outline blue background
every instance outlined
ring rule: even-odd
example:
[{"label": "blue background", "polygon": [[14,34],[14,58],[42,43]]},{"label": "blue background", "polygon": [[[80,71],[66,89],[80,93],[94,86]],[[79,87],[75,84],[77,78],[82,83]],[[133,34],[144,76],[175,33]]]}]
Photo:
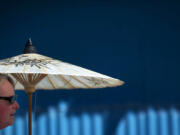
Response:
[{"label": "blue background", "polygon": [[[180,87],[179,82],[180,70],[180,64],[179,60],[180,56],[180,42],[179,38],[180,34],[180,3],[176,1],[166,2],[114,1],[73,1],[69,0],[63,1],[37,1],[13,1],[2,2],[0,5],[0,59],[22,54],[27,39],[31,37],[34,44],[40,54],[44,55],[99,72],[119,79],[126,82],[122,87],[100,89],[82,90],[70,90],[48,91],[38,90],[33,97],[33,108],[36,113],[36,117],[48,111],[48,107],[55,107],[62,101],[68,103],[69,109],[68,114],[80,115],[83,111],[91,113],[98,112],[104,112],[108,111],[107,115],[112,117],[107,117],[108,124],[107,135],[111,135],[114,131],[119,121],[123,117],[120,114],[121,110],[125,111],[129,109],[136,110],[144,109],[149,106],[167,108],[172,106],[179,107],[180,97]],[[26,113],[28,104],[27,99],[27,95],[22,91],[17,91],[18,97],[18,101],[21,107],[17,114],[21,116]]]}]

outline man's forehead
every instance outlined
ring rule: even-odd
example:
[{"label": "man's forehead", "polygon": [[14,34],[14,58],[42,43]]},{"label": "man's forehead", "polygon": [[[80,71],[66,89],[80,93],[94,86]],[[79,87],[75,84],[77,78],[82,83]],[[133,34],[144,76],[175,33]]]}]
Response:
[{"label": "man's forehead", "polygon": [[8,80],[4,79],[0,81],[0,96],[9,96],[14,95],[14,90],[13,86]]}]

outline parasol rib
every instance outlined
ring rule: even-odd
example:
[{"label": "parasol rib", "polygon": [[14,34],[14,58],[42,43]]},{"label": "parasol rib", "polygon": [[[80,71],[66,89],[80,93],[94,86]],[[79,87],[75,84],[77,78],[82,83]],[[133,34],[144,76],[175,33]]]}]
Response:
[{"label": "parasol rib", "polygon": [[33,76],[34,75],[30,74],[29,73],[28,78],[29,82],[32,83],[33,81],[32,75]]},{"label": "parasol rib", "polygon": [[19,74],[21,79],[26,83],[28,81],[24,75],[23,74]]},{"label": "parasol rib", "polygon": [[33,83],[35,84],[33,85],[35,85],[41,81],[45,76],[48,76],[45,74],[39,74],[38,78],[35,79]]},{"label": "parasol rib", "polygon": [[11,75],[15,78],[24,86],[26,84],[24,82],[19,75],[19,74],[12,73],[14,74]]},{"label": "parasol rib", "polygon": [[53,87],[55,90],[56,88],[56,87],[53,83],[49,77],[48,75],[47,77],[50,83]]},{"label": "parasol rib", "polygon": [[14,84],[15,87],[18,82],[17,79]]},{"label": "parasol rib", "polygon": [[32,79],[35,80],[36,80],[36,79],[39,74],[38,75],[37,73],[33,75]]},{"label": "parasol rib", "polygon": [[79,82],[85,86],[85,87],[90,88],[91,88],[91,87],[82,81],[78,79],[73,76],[71,76],[73,79]]},{"label": "parasol rib", "polygon": [[63,75],[58,75],[58,77],[59,77],[65,81],[66,82],[65,85],[69,84],[72,88],[76,88],[70,83],[70,80],[66,80],[64,76],[63,78]]}]

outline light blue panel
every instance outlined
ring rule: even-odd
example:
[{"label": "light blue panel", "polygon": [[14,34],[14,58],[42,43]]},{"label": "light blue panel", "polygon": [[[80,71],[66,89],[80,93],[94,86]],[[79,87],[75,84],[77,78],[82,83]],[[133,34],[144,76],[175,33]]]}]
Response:
[{"label": "light blue panel", "polygon": [[15,126],[16,130],[15,131],[16,133],[14,134],[19,135],[25,135],[25,127],[24,123],[25,119],[24,121],[23,117],[17,117],[15,121]]},{"label": "light blue panel", "polygon": [[35,114],[36,113],[32,112],[32,135],[36,135],[36,125],[35,118]]},{"label": "light blue panel", "polygon": [[103,123],[103,119],[101,115],[99,114],[94,114],[93,117],[93,132],[94,134],[92,135],[103,135],[103,127],[104,129]]},{"label": "light blue panel", "polygon": [[57,120],[58,122],[57,115],[57,110],[56,112],[55,108],[51,107],[50,109],[49,107],[48,114],[49,120],[48,118],[49,122],[49,134],[52,135],[57,135],[58,134],[57,131]]},{"label": "light blue panel", "polygon": [[167,111],[162,110],[157,113],[159,113],[159,117],[160,121],[159,120],[160,124],[161,135],[168,135],[168,131],[169,133],[168,129],[171,127],[168,127],[168,116]]},{"label": "light blue panel", "polygon": [[171,120],[172,135],[180,135],[180,126],[179,117],[180,119],[178,111],[174,108],[172,108],[170,112],[170,115],[172,119],[171,118],[172,122]]},{"label": "light blue panel", "polygon": [[156,111],[151,108],[147,110],[149,111],[147,113],[148,121],[148,128],[149,134],[147,135],[158,135],[157,120],[157,115]]},{"label": "light blue panel", "polygon": [[24,125],[26,130],[25,131],[25,135],[28,135],[28,129],[29,131],[28,126],[28,120],[29,122],[28,117],[28,111],[25,116],[25,125]]},{"label": "light blue panel", "polygon": [[45,114],[41,115],[40,115],[37,120],[37,124],[38,130],[37,131],[37,135],[50,135],[48,133],[48,129],[49,125],[48,124],[47,115]]},{"label": "light blue panel", "polygon": [[59,114],[58,112],[59,124],[59,130],[60,134],[58,135],[69,135],[69,129],[70,131],[69,126],[67,114],[68,108],[68,104],[67,104],[64,102],[60,102],[59,105],[59,112],[58,110]]},{"label": "light blue panel", "polygon": [[79,117],[71,116],[70,121],[69,120],[70,124],[71,129],[70,127],[71,134],[69,135],[80,135],[80,122],[78,118]]},{"label": "light blue panel", "polygon": [[63,102],[60,102],[58,106],[59,106],[59,112],[62,114],[66,114],[68,111],[68,104],[66,102],[62,101]]},{"label": "light blue panel", "polygon": [[69,130],[68,119],[66,115],[62,115],[60,114],[59,120],[60,124],[59,122],[60,128],[59,126],[60,135],[69,135]]},{"label": "light blue panel", "polygon": [[140,112],[138,115],[138,120],[139,126],[138,131],[139,129],[139,135],[147,135],[146,130],[147,130],[146,127],[146,116],[145,112]]},{"label": "light blue panel", "polygon": [[92,126],[90,115],[86,113],[83,113],[82,116],[82,126],[81,124],[82,130],[82,135],[93,135],[92,132],[93,134],[92,130],[92,128],[91,124]]},{"label": "light blue panel", "polygon": [[4,129],[4,134],[7,135],[13,135],[13,127],[11,126],[8,127]]},{"label": "light blue panel", "polygon": [[137,127],[136,116],[133,112],[129,112],[127,115],[127,120],[128,126],[127,124],[128,128],[129,135],[137,135]]},{"label": "light blue panel", "polygon": [[123,119],[121,119],[117,127],[116,135],[125,135],[126,121]]}]

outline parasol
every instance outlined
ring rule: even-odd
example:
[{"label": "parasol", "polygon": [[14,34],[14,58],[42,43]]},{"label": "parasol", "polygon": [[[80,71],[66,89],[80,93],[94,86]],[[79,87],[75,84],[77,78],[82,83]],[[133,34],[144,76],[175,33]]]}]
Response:
[{"label": "parasol", "polygon": [[32,94],[38,89],[44,89],[48,90],[59,89],[64,89],[87,88],[99,88],[119,86],[123,84],[124,82],[120,80],[101,74],[87,69],[64,62],[45,56],[36,53],[36,49],[32,43],[31,39],[30,38],[27,42],[24,50],[24,54],[1,60],[0,61],[0,73],[7,74],[14,80],[15,84],[15,89],[18,90],[25,90],[28,95],[29,101],[29,135],[33,134],[32,133],[32,118],[31,114],[32,110]]}]

